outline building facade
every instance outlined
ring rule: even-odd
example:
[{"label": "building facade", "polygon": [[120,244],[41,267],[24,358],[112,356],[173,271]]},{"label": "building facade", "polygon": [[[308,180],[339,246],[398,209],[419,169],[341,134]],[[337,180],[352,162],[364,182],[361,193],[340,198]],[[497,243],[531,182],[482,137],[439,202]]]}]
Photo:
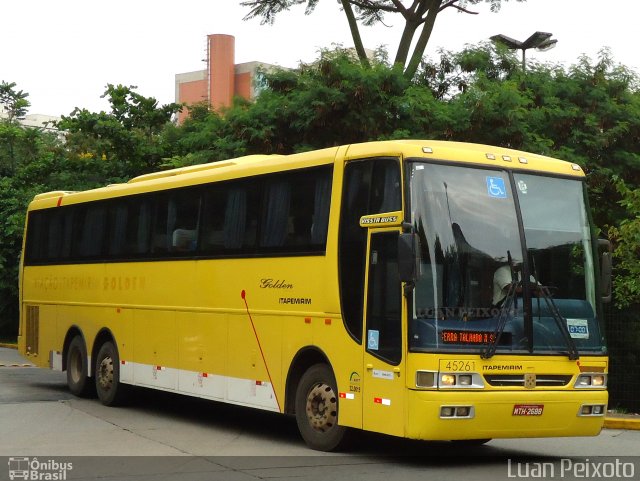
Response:
[{"label": "building facade", "polygon": [[[190,105],[205,102],[213,109],[217,110],[231,106],[234,97],[238,96],[249,100],[254,99],[257,93],[256,82],[258,69],[265,69],[274,68],[275,66],[259,62],[235,63],[235,39],[232,35],[217,34],[207,35],[207,44],[206,69],[197,71],[176,74],[175,81],[175,94],[176,102]],[[178,115],[178,122],[182,122],[188,115],[188,111],[185,107]]]}]

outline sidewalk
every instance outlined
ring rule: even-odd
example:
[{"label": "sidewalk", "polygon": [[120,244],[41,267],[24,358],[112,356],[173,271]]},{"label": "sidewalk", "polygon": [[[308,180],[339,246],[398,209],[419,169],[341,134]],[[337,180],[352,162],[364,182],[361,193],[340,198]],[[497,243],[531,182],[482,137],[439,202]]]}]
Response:
[{"label": "sidewalk", "polygon": [[604,429],[640,430],[640,415],[636,414],[624,414],[608,413],[605,418]]},{"label": "sidewalk", "polygon": [[0,344],[0,367],[33,367],[34,365],[30,362],[25,359],[17,352],[17,348],[15,345],[5,344]]}]

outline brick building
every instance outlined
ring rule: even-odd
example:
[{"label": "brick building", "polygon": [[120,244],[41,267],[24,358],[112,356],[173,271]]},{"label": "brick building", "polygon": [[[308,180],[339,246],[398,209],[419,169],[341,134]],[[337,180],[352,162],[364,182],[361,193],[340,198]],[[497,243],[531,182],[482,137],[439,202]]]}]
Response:
[{"label": "brick building", "polygon": [[[276,66],[259,62],[235,63],[235,39],[232,35],[217,34],[207,35],[207,53],[206,58],[207,68],[203,70],[176,74],[175,81],[175,94],[176,102],[193,104],[205,101],[214,109],[218,109],[230,106],[235,95],[247,99],[254,99],[257,93],[256,84],[256,75],[259,68],[268,69]],[[178,116],[178,121],[182,122],[188,113],[185,108]]]}]

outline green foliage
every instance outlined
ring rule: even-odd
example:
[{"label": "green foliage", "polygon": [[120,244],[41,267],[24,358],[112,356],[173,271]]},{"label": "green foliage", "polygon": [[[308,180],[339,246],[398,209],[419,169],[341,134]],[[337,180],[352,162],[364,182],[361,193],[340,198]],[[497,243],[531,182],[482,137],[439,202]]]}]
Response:
[{"label": "green foliage", "polygon": [[16,84],[3,81],[0,84],[0,111],[3,115],[1,116],[10,123],[22,119],[25,115],[31,103],[27,100],[28,94],[20,90],[16,90]]},{"label": "green foliage", "polygon": [[36,184],[26,185],[9,177],[0,177],[0,227],[2,234],[0,245],[0,335],[13,335],[17,334],[18,296],[18,270],[23,234],[26,205],[42,187]]},{"label": "green foliage", "polygon": [[100,178],[128,178],[159,168],[165,155],[162,133],[166,125],[181,108],[179,104],[173,103],[159,107],[156,99],[142,96],[131,87],[108,84],[103,96],[109,100],[110,112],[93,113],[85,109],[76,108],[69,116],[63,116],[57,127],[69,133],[67,139],[68,149],[82,167],[82,161],[90,161],[92,171]]},{"label": "green foliage", "polygon": [[614,254],[615,268],[614,296],[618,307],[623,308],[627,307],[634,303],[640,303],[640,191],[638,187],[631,189],[621,179],[617,178],[615,185],[622,198],[619,203],[625,208],[627,216],[620,221],[619,226],[610,226],[608,233],[615,246]]}]

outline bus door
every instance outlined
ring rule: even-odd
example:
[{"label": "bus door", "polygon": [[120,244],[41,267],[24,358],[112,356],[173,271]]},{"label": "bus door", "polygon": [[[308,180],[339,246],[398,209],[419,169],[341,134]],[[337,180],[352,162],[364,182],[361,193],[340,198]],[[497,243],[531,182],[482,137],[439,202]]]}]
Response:
[{"label": "bus door", "polygon": [[399,229],[370,230],[368,242],[368,259],[366,271],[367,283],[365,302],[363,373],[363,429],[399,436],[404,434],[405,379],[403,351],[402,307],[402,295],[398,269],[398,243]]}]

